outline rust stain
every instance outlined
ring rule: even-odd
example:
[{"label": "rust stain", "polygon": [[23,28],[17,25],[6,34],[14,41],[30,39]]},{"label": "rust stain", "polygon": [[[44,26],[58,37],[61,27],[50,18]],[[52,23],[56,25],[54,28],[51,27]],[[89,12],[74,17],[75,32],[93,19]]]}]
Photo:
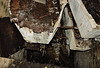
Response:
[{"label": "rust stain", "polygon": [[[50,31],[53,26],[52,25],[52,21],[55,23],[56,22],[59,15],[55,13],[59,11],[58,10],[57,8],[55,10],[55,7],[58,7],[58,5],[57,4],[53,4],[53,2],[51,1],[55,1],[57,0],[48,0],[46,4],[42,4],[37,2],[35,2],[31,0],[22,0],[24,1],[20,0],[11,0],[11,5],[10,3],[11,7],[10,7],[12,14],[13,15],[9,17],[16,18],[18,18],[19,22],[15,22],[21,27],[26,27],[33,30],[33,32],[38,33],[45,32],[46,31]],[[49,9],[52,8],[52,10]]]}]

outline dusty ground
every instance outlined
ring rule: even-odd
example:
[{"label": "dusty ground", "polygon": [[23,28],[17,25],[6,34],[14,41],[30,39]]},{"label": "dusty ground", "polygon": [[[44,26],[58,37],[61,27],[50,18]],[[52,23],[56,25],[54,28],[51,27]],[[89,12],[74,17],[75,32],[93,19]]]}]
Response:
[{"label": "dusty ground", "polygon": [[93,17],[98,25],[99,23],[100,25],[100,0],[82,0],[84,4],[89,12]]}]

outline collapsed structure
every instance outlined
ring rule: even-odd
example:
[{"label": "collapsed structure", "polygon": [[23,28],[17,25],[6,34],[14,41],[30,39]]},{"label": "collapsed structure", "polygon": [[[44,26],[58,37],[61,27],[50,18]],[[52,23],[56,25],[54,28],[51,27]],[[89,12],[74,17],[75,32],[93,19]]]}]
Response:
[{"label": "collapsed structure", "polygon": [[[34,60],[42,62],[43,62],[44,59],[40,59],[44,57],[44,58],[49,59],[45,62],[54,62],[60,64],[66,65],[67,64],[68,64],[70,68],[72,66],[65,60],[68,60],[69,59],[64,57],[68,57],[70,54],[70,50],[85,51],[92,49],[93,45],[96,45],[95,42],[98,42],[97,44],[98,46],[99,40],[100,33],[99,18],[99,11],[97,12],[98,18],[97,16],[98,22],[93,18],[95,17],[88,13],[89,10],[87,6],[86,8],[88,1],[86,4],[86,1],[82,0],[68,0],[68,3],[67,0],[22,0],[10,0],[4,1],[6,0],[1,0],[0,3],[1,7],[0,14],[0,41],[0,55],[4,57],[10,57],[14,59],[21,60],[26,56],[27,60],[30,61],[34,61]],[[79,63],[80,59],[78,61],[76,54],[78,53],[75,53],[75,62]],[[96,55],[98,57],[99,57],[97,53]],[[91,3],[92,5],[92,0]],[[3,30],[1,29],[4,28]],[[95,0],[97,1],[99,0]]]}]

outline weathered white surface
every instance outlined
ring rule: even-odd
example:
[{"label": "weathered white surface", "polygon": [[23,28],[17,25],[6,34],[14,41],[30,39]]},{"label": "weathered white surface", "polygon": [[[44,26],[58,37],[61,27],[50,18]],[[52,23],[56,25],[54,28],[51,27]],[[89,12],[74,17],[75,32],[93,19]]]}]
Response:
[{"label": "weathered white surface", "polygon": [[0,57],[0,68],[8,68],[10,64],[12,64],[14,61],[14,59],[12,59]]},{"label": "weathered white surface", "polygon": [[46,4],[46,0],[32,0],[43,4]]},{"label": "weathered white surface", "polygon": [[34,43],[38,43],[49,44],[49,43],[52,39],[58,29],[58,28],[60,25],[60,23],[62,16],[63,11],[66,4],[66,3],[62,5],[62,9],[58,18],[58,21],[55,23],[54,28],[52,33],[50,33],[47,31],[39,33],[35,33],[30,29],[26,27],[21,28],[16,24],[15,24],[22,35],[25,41],[26,39],[27,42]]},{"label": "weathered white surface", "polygon": [[93,18],[92,17],[88,12],[81,0],[69,0],[69,4],[73,15],[78,27],[82,38],[94,38],[99,36],[100,34],[100,25],[97,25]]},{"label": "weathered white surface", "polygon": [[[67,42],[70,46],[71,51],[72,50],[76,50],[83,51],[90,49],[89,46],[90,44],[91,46],[91,42],[89,41],[85,41],[80,39],[76,39],[74,34],[74,30],[72,29],[67,29],[66,31],[66,35],[68,38],[68,42]],[[68,11],[67,6],[64,10],[65,15],[63,15],[63,20],[65,24],[65,26],[72,26],[73,28],[73,23],[72,19],[68,13]],[[81,44],[78,44],[79,43]]]},{"label": "weathered white surface", "polygon": [[[40,33],[35,33],[30,29],[25,27],[21,28],[18,28],[20,27],[16,24],[15,24],[22,35],[25,41],[26,39],[27,42],[34,43],[38,43],[49,44],[50,40],[51,41],[57,30],[60,25],[60,23],[62,16],[63,10],[67,2],[64,1],[66,0],[63,0],[62,3],[62,8],[60,14],[58,18],[58,20],[54,26],[54,29],[52,33],[49,33],[48,31]],[[0,17],[6,17],[7,16],[8,18],[9,14],[11,15],[12,14],[10,10],[10,1],[12,0],[6,0],[8,1],[5,0],[0,0],[0,2],[3,1],[4,5],[6,5],[6,8],[2,8],[4,7],[0,4],[1,5],[0,8],[1,8],[0,13]],[[40,2],[44,4],[45,4],[45,1],[47,0],[36,0],[34,1]],[[9,9],[7,10],[8,12],[5,11],[5,9]]]}]

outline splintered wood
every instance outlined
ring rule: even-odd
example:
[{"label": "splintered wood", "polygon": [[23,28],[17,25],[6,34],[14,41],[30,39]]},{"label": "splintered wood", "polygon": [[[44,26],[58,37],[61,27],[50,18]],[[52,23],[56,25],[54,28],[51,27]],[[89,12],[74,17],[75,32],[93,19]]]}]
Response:
[{"label": "splintered wood", "polygon": [[42,4],[42,3],[30,0],[22,0],[24,1],[20,0],[11,0],[11,4],[9,5],[11,5],[10,9],[11,7],[11,11],[12,13],[11,18],[17,18],[18,20],[16,23],[21,27],[28,27],[28,28],[33,30],[33,32],[38,33],[40,33],[46,31],[52,31],[54,25],[57,20],[59,14],[58,9],[57,1],[55,0],[49,0],[45,3],[47,4]]}]

